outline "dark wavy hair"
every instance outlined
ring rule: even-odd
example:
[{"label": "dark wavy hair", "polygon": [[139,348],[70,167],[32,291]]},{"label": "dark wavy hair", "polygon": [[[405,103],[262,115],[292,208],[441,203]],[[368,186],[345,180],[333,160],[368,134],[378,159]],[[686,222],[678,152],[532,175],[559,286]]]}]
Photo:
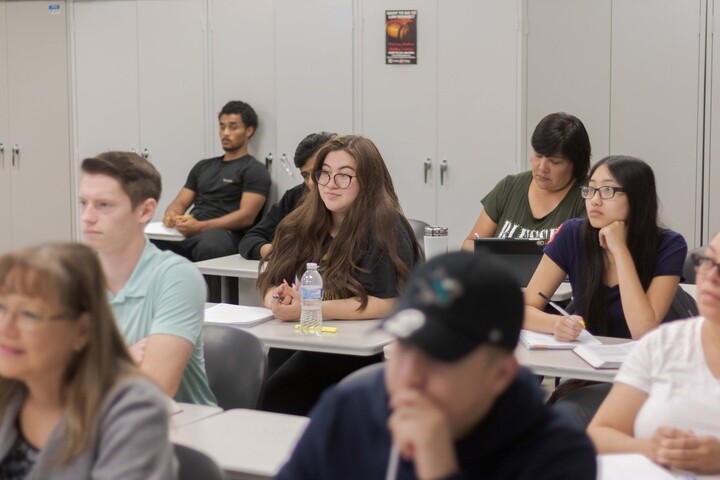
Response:
[{"label": "dark wavy hair", "polygon": [[327,141],[338,135],[334,133],[323,131],[322,132],[309,134],[298,144],[294,156],[294,163],[297,168],[302,168],[316,151]]},{"label": "dark wavy hair", "polygon": [[[412,266],[401,258],[398,246],[401,242],[401,236],[406,236],[412,241],[414,262],[422,258],[421,250],[412,229],[402,211],[389,173],[380,153],[372,141],[362,136],[347,135],[330,139],[318,151],[312,179],[323,167],[325,159],[330,152],[345,151],[356,160],[356,179],[360,187],[358,196],[350,208],[335,238],[327,245],[326,239],[332,226],[331,212],[324,205],[317,186],[306,196],[304,201],[281,221],[276,230],[271,253],[262,261],[261,269],[266,262],[267,267],[258,277],[257,286],[261,293],[286,279],[290,280],[301,276],[308,261],[319,261],[326,255],[327,260],[320,267],[325,285],[331,285],[334,298],[359,297],[362,310],[367,306],[368,295],[358,276],[364,272],[360,266],[371,239],[377,244],[381,252],[388,257],[394,268],[397,291],[405,284]],[[395,226],[401,221],[401,231]]]},{"label": "dark wavy hair", "polygon": [[[650,166],[640,159],[629,156],[608,156],[596,163],[591,170],[590,178],[600,166],[606,166],[610,173],[625,191],[628,202],[628,214],[625,222],[627,227],[627,245],[643,289],[647,290],[652,280],[658,250],[661,240],[661,232],[658,223],[658,201],[654,174]],[[599,243],[599,229],[592,227],[587,217],[583,222],[580,230],[581,240],[584,247],[583,254],[584,275],[581,281],[581,292],[578,302],[578,313],[586,320],[589,330],[597,335],[606,335],[608,330],[604,289],[605,268],[603,250]]]}]

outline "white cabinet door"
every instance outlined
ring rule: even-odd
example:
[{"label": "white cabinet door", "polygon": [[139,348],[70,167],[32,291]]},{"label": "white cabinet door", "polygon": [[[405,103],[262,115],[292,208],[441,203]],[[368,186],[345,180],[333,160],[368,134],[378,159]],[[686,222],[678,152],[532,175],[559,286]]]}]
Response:
[{"label": "white cabinet door", "polygon": [[140,149],[138,52],[137,5],[135,0],[97,1],[76,1],[73,6],[74,20],[75,116],[76,120],[77,162],[104,151]]},{"label": "white cabinet door", "polygon": [[206,73],[206,25],[204,0],[114,0],[76,2],[74,6],[75,53],[78,160],[109,150],[134,150],[152,161],[162,176],[163,192],[156,216],[158,220],[183,185],[190,169],[198,161],[207,156]]},{"label": "white cabinet door", "polygon": [[137,3],[138,38],[139,98],[140,153],[144,154],[162,174],[163,193],[155,217],[156,221],[161,219],[165,209],[184,185],[188,174],[193,165],[206,156],[206,141],[207,135],[205,82],[206,68],[205,57],[206,39],[205,0],[142,0]]},{"label": "white cabinet door", "polygon": [[[436,183],[440,173],[437,155],[438,110],[438,0],[399,0],[390,4],[383,0],[363,0],[362,4],[361,85],[361,119],[360,131],[377,145],[388,167],[397,193],[406,216],[435,224],[437,220],[437,190]],[[417,65],[385,65],[385,10],[417,10]],[[424,164],[428,158],[431,166],[426,177]]]},{"label": "white cabinet door", "polygon": [[68,64],[65,1],[55,0],[51,2],[39,1],[16,1],[7,3],[7,62],[9,94],[10,143],[20,145],[20,150],[12,166],[13,248],[54,240],[70,241],[72,234],[72,218],[69,130]]},{"label": "white cabinet door", "polygon": [[[352,0],[276,0],[276,88],[277,110],[277,152],[280,156],[275,163],[273,179],[279,195],[287,189],[300,183],[302,179],[293,162],[294,152],[299,142],[308,134],[323,131],[331,131],[340,134],[353,133],[353,21]],[[292,175],[288,174],[282,162],[284,155],[287,159],[286,164]]]},{"label": "white cabinet door", "polygon": [[702,157],[699,126],[702,118],[704,63],[701,59],[700,36],[701,0],[664,0],[660,9],[656,0],[614,0],[612,14],[612,74],[611,93],[610,150],[612,154],[627,154],[637,156],[648,162],[655,172],[658,192],[661,203],[661,218],[667,226],[682,234],[690,246],[698,244],[700,236],[700,183]]},{"label": "white cabinet door", "polygon": [[447,169],[440,177],[437,199],[437,223],[449,227],[449,248],[459,248],[472,227],[482,208],[480,200],[502,177],[517,170],[516,154],[519,88],[518,55],[519,33],[516,27],[519,14],[516,2],[504,0],[491,0],[480,2],[473,0],[439,2],[438,76],[439,80],[438,115],[438,157],[441,163],[447,161]]},{"label": "white cabinet door", "polygon": [[546,114],[562,111],[575,115],[583,122],[589,134],[594,162],[606,156],[609,152],[611,53],[611,0],[545,0],[527,2],[526,108],[526,130],[523,142],[523,169],[529,169],[530,139],[537,124]]},{"label": "white cabinet door", "polygon": [[7,16],[7,2],[0,2],[0,144],[3,144],[0,148],[0,226],[0,253],[8,251],[12,248],[12,202],[11,177],[11,148],[9,134],[9,116],[8,107],[9,95],[7,79],[8,79],[6,22]]},{"label": "white cabinet door", "polygon": [[[704,173],[704,181],[705,193],[703,203],[704,207],[704,225],[702,238],[697,240],[694,245],[689,245],[690,249],[694,246],[707,245],[712,238],[720,232],[720,35],[715,33],[710,44],[707,67],[710,71],[710,87],[706,94],[706,107],[710,112],[705,118],[709,120],[706,124],[706,154],[707,162]],[[710,12],[715,12],[711,19],[712,23],[711,27],[714,32],[720,32],[720,1],[714,0]]]},{"label": "white cabinet door", "polygon": [[273,191],[275,199],[277,189],[275,185],[280,166],[276,149],[276,128],[275,43],[274,0],[209,0],[211,39],[212,99],[210,107],[213,113],[210,125],[214,127],[211,137],[211,151],[218,155],[222,154],[217,128],[218,122],[217,115],[224,104],[231,100],[242,100],[251,105],[257,113],[259,126],[249,144],[250,153],[262,163],[270,153],[275,157],[270,170],[273,181]]}]

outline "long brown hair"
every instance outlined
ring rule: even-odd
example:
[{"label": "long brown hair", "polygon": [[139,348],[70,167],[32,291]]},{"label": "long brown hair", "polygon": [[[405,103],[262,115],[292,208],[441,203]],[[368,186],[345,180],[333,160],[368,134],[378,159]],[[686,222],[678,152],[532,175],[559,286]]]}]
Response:
[{"label": "long brown hair", "polygon": [[[312,261],[319,263],[325,286],[332,290],[334,298],[359,297],[362,310],[367,306],[368,295],[359,278],[361,273],[367,273],[360,266],[371,240],[377,244],[380,250],[392,263],[395,275],[396,289],[400,290],[409,276],[411,265],[400,256],[401,250],[398,246],[407,238],[412,242],[413,263],[422,258],[420,247],[409,224],[402,211],[389,173],[380,153],[372,141],[362,136],[347,135],[331,139],[318,150],[316,163],[313,172],[313,180],[322,169],[325,159],[330,152],[344,151],[356,160],[356,179],[360,187],[359,193],[349,210],[335,238],[328,245],[326,241],[332,226],[332,217],[321,198],[317,184],[296,209],[285,217],[278,226],[272,243],[274,248],[263,261],[268,267],[258,276],[257,287],[262,293],[286,279],[291,283],[296,276],[301,276],[307,262]],[[399,221],[401,229],[396,228]]]},{"label": "long brown hair", "polygon": [[[66,422],[63,434],[63,447],[55,460],[61,463],[68,463],[87,448],[93,438],[101,407],[106,395],[117,383],[120,378],[129,374],[141,374],[132,361],[118,328],[107,298],[107,289],[103,273],[96,254],[86,246],[79,244],[47,244],[6,254],[0,257],[0,294],[17,293],[57,303],[68,318],[76,321],[85,314],[89,317],[89,341],[67,366],[63,374],[61,395],[65,408]],[[5,411],[10,400],[19,393],[27,392],[25,385],[17,380],[0,377],[0,416]]]}]

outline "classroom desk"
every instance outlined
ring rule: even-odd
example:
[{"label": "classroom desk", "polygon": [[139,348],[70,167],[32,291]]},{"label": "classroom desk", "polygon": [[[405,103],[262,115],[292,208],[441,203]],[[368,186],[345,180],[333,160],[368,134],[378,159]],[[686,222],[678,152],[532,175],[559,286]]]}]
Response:
[{"label": "classroom desk", "polygon": [[697,301],[696,290],[696,285],[694,284],[687,284],[681,283],[680,286],[681,287]]},{"label": "classroom desk", "polygon": [[[596,381],[612,382],[618,369],[596,369],[583,360],[571,350],[529,350],[519,344],[515,351],[516,356],[520,364],[530,368],[535,374],[557,377],[566,377]],[[614,344],[628,342],[628,339],[597,336],[602,343]]]},{"label": "classroom desk", "polygon": [[248,260],[237,254],[227,256],[193,263],[203,275],[216,275],[221,277],[221,297],[223,302],[227,302],[230,297],[230,278],[237,278],[238,286],[238,303],[242,305],[255,306],[261,306],[262,299],[255,287],[255,281],[258,276],[259,264],[259,260]]},{"label": "classroom desk", "polygon": [[323,321],[323,326],[338,327],[338,333],[323,333],[319,335],[304,335],[295,329],[296,322],[284,322],[274,319],[246,329],[251,333],[258,337],[266,347],[280,348],[327,353],[364,356],[369,356],[383,352],[383,347],[393,341],[394,336],[375,328],[381,320],[365,320],[361,321],[333,320]]},{"label": "classroom desk", "polygon": [[223,412],[222,408],[218,407],[177,402],[176,405],[180,407],[182,410],[178,412],[170,414],[170,426],[171,430],[184,426],[202,419],[217,415]]},{"label": "classroom desk", "polygon": [[230,479],[258,479],[273,478],[290,455],[294,447],[310,419],[306,417],[243,409],[232,409],[178,428],[170,433],[171,441],[202,451],[213,459],[223,470]]}]

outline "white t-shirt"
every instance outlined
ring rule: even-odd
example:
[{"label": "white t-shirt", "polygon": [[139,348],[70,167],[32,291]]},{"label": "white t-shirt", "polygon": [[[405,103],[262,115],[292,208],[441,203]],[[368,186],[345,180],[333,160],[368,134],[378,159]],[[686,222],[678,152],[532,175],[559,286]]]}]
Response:
[{"label": "white t-shirt", "polygon": [[692,319],[676,321],[659,327],[642,338],[629,354],[616,376],[615,381],[629,385],[648,393],[649,397],[639,411],[635,421],[634,434],[635,438],[650,438],[659,427],[671,427],[691,430],[698,436],[714,435],[720,438],[720,379],[714,377],[707,365],[701,341],[701,328],[705,318],[698,317]]}]

